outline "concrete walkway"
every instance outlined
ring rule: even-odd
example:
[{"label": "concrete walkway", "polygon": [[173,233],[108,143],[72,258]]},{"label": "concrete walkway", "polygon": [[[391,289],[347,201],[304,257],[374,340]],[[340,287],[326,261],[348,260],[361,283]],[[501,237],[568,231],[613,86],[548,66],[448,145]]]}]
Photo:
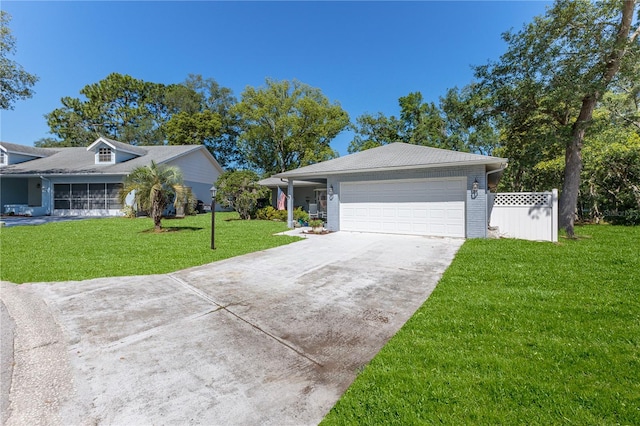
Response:
[{"label": "concrete walkway", "polygon": [[341,232],[319,236],[311,235],[301,242],[164,275],[106,278],[75,282],[25,284],[18,286],[3,282],[0,295],[15,326],[14,359],[9,396],[1,387],[9,406],[2,409],[7,425],[41,424],[78,425],[100,424],[117,425],[203,424],[210,425],[302,425],[319,423],[361,370],[427,298],[464,240]]}]

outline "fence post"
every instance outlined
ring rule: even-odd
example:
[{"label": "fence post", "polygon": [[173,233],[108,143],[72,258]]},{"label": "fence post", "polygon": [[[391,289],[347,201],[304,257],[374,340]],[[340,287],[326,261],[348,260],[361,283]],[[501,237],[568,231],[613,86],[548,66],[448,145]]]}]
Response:
[{"label": "fence post", "polygon": [[551,228],[552,232],[552,242],[558,242],[558,190],[554,188],[552,191],[552,224]]}]

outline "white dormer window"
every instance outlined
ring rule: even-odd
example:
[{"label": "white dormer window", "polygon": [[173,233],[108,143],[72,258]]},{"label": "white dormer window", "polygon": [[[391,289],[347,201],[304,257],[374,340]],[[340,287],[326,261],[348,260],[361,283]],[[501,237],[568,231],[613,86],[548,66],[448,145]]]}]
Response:
[{"label": "white dormer window", "polygon": [[8,161],[8,156],[4,150],[0,149],[0,166],[2,166],[7,165]]},{"label": "white dormer window", "polygon": [[101,147],[100,149],[99,147],[98,158],[98,162],[101,163],[111,163],[112,161],[112,155],[113,153],[111,148],[109,147]]}]

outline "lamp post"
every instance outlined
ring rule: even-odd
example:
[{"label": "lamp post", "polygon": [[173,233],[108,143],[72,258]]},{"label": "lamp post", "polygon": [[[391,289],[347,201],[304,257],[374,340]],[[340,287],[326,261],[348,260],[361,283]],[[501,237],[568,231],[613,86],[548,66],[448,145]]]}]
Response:
[{"label": "lamp post", "polygon": [[216,197],[217,189],[214,184],[210,189],[212,202],[211,200],[211,249],[215,249],[215,201]]}]

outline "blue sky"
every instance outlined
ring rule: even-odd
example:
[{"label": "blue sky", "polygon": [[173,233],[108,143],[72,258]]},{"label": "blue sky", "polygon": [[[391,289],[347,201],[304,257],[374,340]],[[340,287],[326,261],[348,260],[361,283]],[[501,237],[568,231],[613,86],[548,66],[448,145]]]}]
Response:
[{"label": "blue sky", "polygon": [[[267,77],[282,80],[295,79],[320,89],[330,100],[339,102],[353,120],[364,113],[398,114],[398,98],[416,90],[427,100],[436,102],[452,86],[462,87],[473,80],[472,66],[498,59],[506,48],[500,34],[509,29],[518,30],[535,16],[543,14],[550,2],[536,1],[311,2],[114,1],[110,2],[80,1],[55,2],[2,0],[1,8],[13,16],[9,26],[17,41],[17,55],[10,57],[39,77],[34,98],[16,102],[14,111],[2,111],[0,117],[0,140],[27,145],[41,138],[51,136],[43,115],[60,106],[60,97],[81,97],[79,92],[85,85],[98,82],[114,71],[150,82],[169,84],[183,82],[190,73],[214,79],[223,86],[231,88],[238,100],[246,86],[262,87]],[[352,134],[344,132],[331,145],[345,156]]]}]

